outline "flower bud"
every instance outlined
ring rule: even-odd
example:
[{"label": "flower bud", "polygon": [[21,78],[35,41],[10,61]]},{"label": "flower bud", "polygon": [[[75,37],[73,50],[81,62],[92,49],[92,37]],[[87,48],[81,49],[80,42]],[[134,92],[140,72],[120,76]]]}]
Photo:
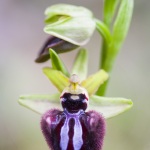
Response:
[{"label": "flower bud", "polygon": [[54,5],[47,8],[45,12],[46,17],[45,21],[46,25],[44,29],[45,32],[53,36],[57,37],[73,44],[81,46],[82,45],[86,44],[93,33],[95,28],[95,23],[92,12],[89,10],[83,7],[70,5],[64,4],[56,4],[58,5]]},{"label": "flower bud", "polygon": [[47,61],[50,57],[49,50],[51,48],[55,51],[57,52],[55,53],[62,53],[76,49],[78,46],[68,42],[59,38],[52,36],[51,37],[50,36],[44,44],[39,53],[37,58],[36,58],[35,62],[40,63]]}]

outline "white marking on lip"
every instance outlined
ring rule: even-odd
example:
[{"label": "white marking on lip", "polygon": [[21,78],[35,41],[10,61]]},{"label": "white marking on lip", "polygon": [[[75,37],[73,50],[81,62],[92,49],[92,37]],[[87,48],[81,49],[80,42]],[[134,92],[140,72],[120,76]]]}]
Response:
[{"label": "white marking on lip", "polygon": [[79,99],[79,96],[77,95],[73,95],[72,94],[71,99],[75,100]]},{"label": "white marking on lip", "polygon": [[67,150],[68,145],[69,141],[69,134],[68,136],[69,130],[69,123],[70,119],[72,119],[73,118],[75,122],[74,128],[73,143],[74,150],[80,150],[83,144],[82,133],[83,135],[82,128],[81,124],[79,120],[80,114],[84,113],[83,112],[83,110],[80,110],[76,113],[71,113],[67,112],[67,110],[64,111],[67,113],[63,113],[66,115],[66,119],[64,124],[61,129],[60,138],[60,144],[61,150]]},{"label": "white marking on lip", "polygon": [[68,134],[69,130],[68,123],[70,119],[68,119],[67,116],[64,124],[61,129],[60,138],[60,144],[61,150],[66,150],[68,146],[69,138]]},{"label": "white marking on lip", "polygon": [[74,118],[75,122],[74,131],[73,142],[74,150],[80,150],[81,146],[82,147],[83,144],[82,133],[83,135],[82,130],[81,124],[79,120],[79,115],[78,118]]}]

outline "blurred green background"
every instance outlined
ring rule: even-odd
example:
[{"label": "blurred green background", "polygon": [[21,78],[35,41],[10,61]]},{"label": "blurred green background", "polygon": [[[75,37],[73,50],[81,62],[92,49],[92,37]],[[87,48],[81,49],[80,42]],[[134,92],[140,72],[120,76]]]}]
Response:
[{"label": "blurred green background", "polygon": [[[19,95],[24,94],[36,94],[53,93],[57,91],[43,74],[41,69],[45,66],[49,66],[49,62],[42,64],[35,64],[34,61],[40,48],[45,40],[47,36],[43,31],[44,23],[44,11],[47,6],[57,3],[68,3],[78,5],[82,5],[92,10],[97,18],[102,18],[102,0],[60,0],[1,0],[0,3],[0,150],[48,150],[48,148],[41,133],[40,126],[40,116],[29,110],[19,105],[17,102]],[[150,108],[150,73],[149,69],[150,63],[150,16],[150,1],[146,0],[135,0],[135,5],[133,17],[129,33],[115,64],[107,93],[108,96],[132,98],[134,105],[132,109],[125,113],[107,121],[107,131],[103,150],[150,150],[150,127]],[[97,70],[98,66],[100,39],[97,33],[95,33],[92,39],[86,47],[89,51],[90,56],[89,61],[89,75]],[[66,54],[61,54],[61,58],[63,59],[70,69],[75,55],[78,51],[74,51]]]}]

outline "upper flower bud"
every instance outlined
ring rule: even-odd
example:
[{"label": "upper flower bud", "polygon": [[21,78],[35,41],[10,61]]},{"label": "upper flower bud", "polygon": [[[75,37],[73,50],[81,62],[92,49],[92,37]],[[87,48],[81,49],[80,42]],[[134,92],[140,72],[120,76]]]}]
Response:
[{"label": "upper flower bud", "polygon": [[56,4],[58,5],[54,5],[47,8],[45,12],[46,17],[45,21],[46,25],[44,29],[45,32],[51,35],[59,38],[76,45],[83,45],[87,43],[89,39],[92,35],[94,31],[95,27],[95,23],[92,12],[89,10],[83,7],[70,5],[66,4]]},{"label": "upper flower bud", "polygon": [[53,49],[56,53],[62,53],[70,51],[75,49],[79,47],[78,46],[68,42],[59,38],[52,36],[50,37],[49,37],[40,50],[40,51],[37,58],[36,58],[35,62],[40,63],[47,61],[50,58],[49,49]]}]

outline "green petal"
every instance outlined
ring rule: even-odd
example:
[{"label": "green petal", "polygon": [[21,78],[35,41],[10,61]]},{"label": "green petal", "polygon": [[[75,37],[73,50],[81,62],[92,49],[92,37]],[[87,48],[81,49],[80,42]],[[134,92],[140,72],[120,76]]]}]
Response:
[{"label": "green petal", "polygon": [[66,18],[65,16],[65,19],[59,20],[59,21],[52,24],[47,24],[44,29],[44,33],[45,32],[53,36],[57,37],[73,44],[81,46],[86,44],[89,40],[93,33],[95,29],[95,22],[93,18],[87,17],[80,17],[70,18],[72,17]]},{"label": "green petal", "polygon": [[47,68],[43,68],[43,71],[44,73],[49,79],[58,90],[60,92],[62,92],[63,91],[65,87],[69,86],[69,79],[60,71],[55,70],[51,68],[45,67]]},{"label": "green petal", "polygon": [[88,91],[89,95],[89,96],[95,93],[100,85],[104,83],[108,78],[108,74],[103,70],[99,70],[98,72],[90,76],[85,80],[81,82],[81,86],[82,86]]},{"label": "green petal", "polygon": [[51,59],[52,67],[54,69],[60,71],[67,76],[69,76],[69,73],[67,69],[62,61],[54,50],[50,49],[49,51]]},{"label": "green petal", "polygon": [[19,104],[35,112],[40,114],[44,114],[47,110],[55,108],[60,108],[59,99],[60,94],[55,94],[51,95],[24,95],[20,96],[19,101],[18,99]]},{"label": "green petal", "polygon": [[90,109],[95,110],[101,113],[106,119],[111,118],[122,113],[132,107],[133,104],[131,100],[130,99],[120,98],[103,97],[94,95],[93,94],[90,98],[89,110]]},{"label": "green petal", "polygon": [[77,74],[79,77],[81,81],[85,79],[87,77],[88,63],[88,55],[87,50],[83,49],[81,49],[78,53],[75,59],[74,65],[72,70],[72,74]]}]

